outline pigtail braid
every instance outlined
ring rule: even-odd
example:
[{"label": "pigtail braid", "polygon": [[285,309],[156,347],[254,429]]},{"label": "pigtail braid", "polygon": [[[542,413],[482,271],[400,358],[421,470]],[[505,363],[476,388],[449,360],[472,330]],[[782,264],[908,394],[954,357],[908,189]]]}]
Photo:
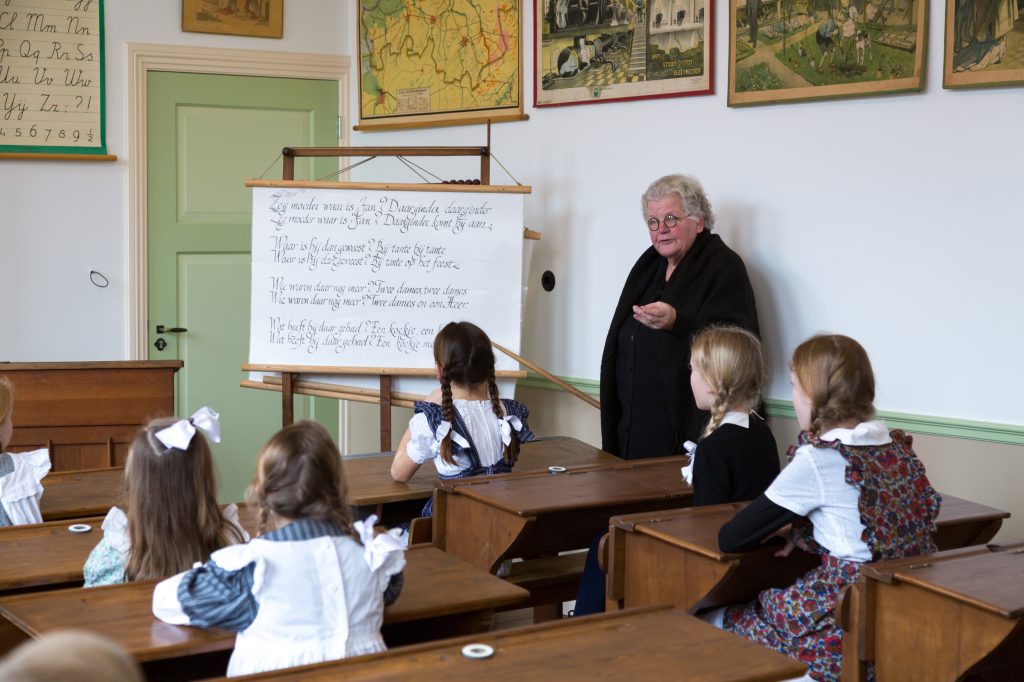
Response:
[{"label": "pigtail braid", "polygon": [[[493,412],[500,421],[505,417],[503,406],[500,401],[499,390],[494,376],[492,373],[488,378],[488,391],[490,398]],[[517,460],[519,452],[519,443],[517,435],[513,433],[509,444],[504,447],[503,457],[510,466],[514,466]]]},{"label": "pigtail braid", "polygon": [[729,397],[728,392],[720,391],[716,392],[714,402],[710,409],[710,418],[702,437],[707,437],[719,427],[729,407]]},{"label": "pigtail braid", "polygon": [[258,521],[257,530],[257,536],[263,535],[266,531],[269,514],[269,509],[264,500],[261,499],[259,503]]},{"label": "pigtail braid", "polygon": [[[452,430],[455,428],[455,410],[452,398],[451,380],[447,369],[445,369],[441,378],[442,400],[442,411],[444,420],[450,422]],[[443,462],[449,465],[455,465],[456,461],[451,451],[452,445],[451,430],[445,436],[441,443],[440,452],[440,456]]]}]

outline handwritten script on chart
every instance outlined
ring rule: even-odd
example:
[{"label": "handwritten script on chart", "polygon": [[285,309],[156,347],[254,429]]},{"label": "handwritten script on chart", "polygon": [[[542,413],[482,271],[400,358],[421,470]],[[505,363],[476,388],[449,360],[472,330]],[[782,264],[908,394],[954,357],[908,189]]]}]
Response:
[{"label": "handwritten script on chart", "polygon": [[102,126],[102,0],[0,0],[0,150],[65,151],[105,151]]},{"label": "handwritten script on chart", "polygon": [[[523,202],[521,194],[365,190],[361,189],[254,188],[250,362],[265,364],[388,367],[433,367],[432,340],[441,326],[453,320],[472,320],[498,342],[518,350],[520,333]],[[499,360],[499,366],[516,367]]]}]

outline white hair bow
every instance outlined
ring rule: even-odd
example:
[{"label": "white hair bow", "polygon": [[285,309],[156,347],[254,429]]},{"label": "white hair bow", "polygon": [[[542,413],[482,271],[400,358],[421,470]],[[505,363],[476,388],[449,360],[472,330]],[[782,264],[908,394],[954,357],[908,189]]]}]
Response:
[{"label": "white hair bow", "polygon": [[687,484],[692,485],[694,460],[697,448],[697,444],[687,440],[684,444],[684,448],[690,456],[690,460],[689,464],[681,468],[682,475]]},{"label": "white hair bow", "polygon": [[183,451],[188,448],[196,432],[197,427],[206,432],[211,440],[216,443],[220,443],[220,429],[219,414],[204,406],[195,412],[191,418],[180,420],[167,427],[155,433],[155,437],[164,445],[169,448],[175,448]]},{"label": "white hair bow", "polygon": [[511,431],[513,427],[517,433],[521,431],[523,427],[522,421],[516,415],[507,415],[500,421],[501,436],[503,445],[508,446],[511,441]]},{"label": "white hair bow", "polygon": [[464,448],[469,448],[470,444],[462,435],[452,430],[452,424],[447,421],[441,421],[435,433],[436,442],[432,445],[432,450],[436,455],[440,450],[440,444],[450,432],[452,441]]},{"label": "white hair bow", "polygon": [[401,542],[387,533],[375,534],[374,526],[378,519],[375,514],[371,514],[363,521],[357,521],[352,525],[359,535],[364,548],[364,557],[371,570],[375,571],[382,566],[390,553],[396,551],[404,551],[404,547]]}]

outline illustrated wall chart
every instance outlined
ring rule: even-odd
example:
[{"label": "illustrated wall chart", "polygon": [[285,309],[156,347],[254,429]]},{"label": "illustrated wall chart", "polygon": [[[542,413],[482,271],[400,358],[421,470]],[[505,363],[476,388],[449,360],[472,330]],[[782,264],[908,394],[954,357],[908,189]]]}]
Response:
[{"label": "illustrated wall chart", "polygon": [[[258,187],[253,189],[252,274],[250,362],[256,364],[433,368],[432,342],[438,330],[450,321],[467,320],[478,324],[496,341],[518,353],[522,308],[523,193],[396,191],[389,190]],[[400,379],[396,390],[427,393],[437,386],[435,379],[413,389],[415,379]],[[517,370],[518,365],[498,352],[497,368]],[[335,377],[337,384],[358,385],[352,377]]]},{"label": "illustrated wall chart", "polygon": [[1022,3],[1018,0],[946,0],[946,17],[944,71],[944,87],[951,88],[996,85],[1024,85],[1024,23],[1021,16]]},{"label": "illustrated wall chart", "polygon": [[106,154],[104,122],[104,94],[103,4],[101,0],[0,0],[0,152],[39,153]]},{"label": "illustrated wall chart", "polygon": [[521,117],[521,6],[519,0],[360,0],[358,23],[360,91],[360,127],[438,124]]},{"label": "illustrated wall chart", "polygon": [[714,5],[703,0],[535,0],[535,105],[540,106],[586,103],[640,98],[706,94],[712,92],[711,67]]},{"label": "illustrated wall chart", "polygon": [[730,63],[728,103],[733,106],[912,91],[922,89],[928,3],[923,0],[730,0]]}]

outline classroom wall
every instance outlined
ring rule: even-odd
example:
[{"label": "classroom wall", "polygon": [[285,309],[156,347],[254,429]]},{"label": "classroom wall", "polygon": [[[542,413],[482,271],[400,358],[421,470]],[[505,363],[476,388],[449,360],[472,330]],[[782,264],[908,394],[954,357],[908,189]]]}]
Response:
[{"label": "classroom wall", "polygon": [[[181,32],[181,2],[164,0],[105,0],[107,143],[109,152],[119,157],[115,163],[87,162],[0,161],[0,273],[4,274],[3,331],[0,335],[0,361],[54,361],[127,359],[125,326],[126,312],[124,282],[127,259],[125,254],[127,165],[125,133],[125,43],[133,42],[276,51],[348,54],[349,7],[331,0],[304,0],[287,3],[283,40],[188,33]],[[89,270],[97,270],[109,278],[109,287],[101,289],[90,284]]]},{"label": "classroom wall", "polygon": [[[638,199],[650,181],[669,172],[686,171],[701,177],[719,218],[715,230],[744,258],[755,288],[765,341],[773,369],[769,398],[788,396],[787,357],[805,337],[825,329],[858,337],[874,359],[881,410],[1024,425],[1017,385],[1024,373],[1018,339],[1024,336],[1024,316],[1017,314],[1024,270],[1016,265],[1024,243],[1018,204],[1018,159],[1024,140],[1017,132],[1024,88],[1007,88],[968,92],[941,89],[944,2],[931,2],[925,91],[916,94],[731,109],[726,106],[728,33],[723,2],[718,7],[715,40],[715,95],[527,110],[530,121],[495,125],[492,140],[494,155],[534,192],[527,200],[526,224],[545,233],[535,252],[524,322],[523,353],[560,375],[596,379],[604,334],[627,271],[649,242]],[[473,127],[352,134],[352,144],[478,144],[486,141],[483,127]],[[374,163],[357,169],[357,177],[416,178],[396,164]],[[532,51],[524,54],[525,100],[532,103]],[[544,270],[553,270],[559,282],[551,294],[537,286]],[[473,176],[472,163],[449,177]],[[496,166],[493,182],[510,182]],[[353,77],[354,101],[358,101],[358,80]]]}]

